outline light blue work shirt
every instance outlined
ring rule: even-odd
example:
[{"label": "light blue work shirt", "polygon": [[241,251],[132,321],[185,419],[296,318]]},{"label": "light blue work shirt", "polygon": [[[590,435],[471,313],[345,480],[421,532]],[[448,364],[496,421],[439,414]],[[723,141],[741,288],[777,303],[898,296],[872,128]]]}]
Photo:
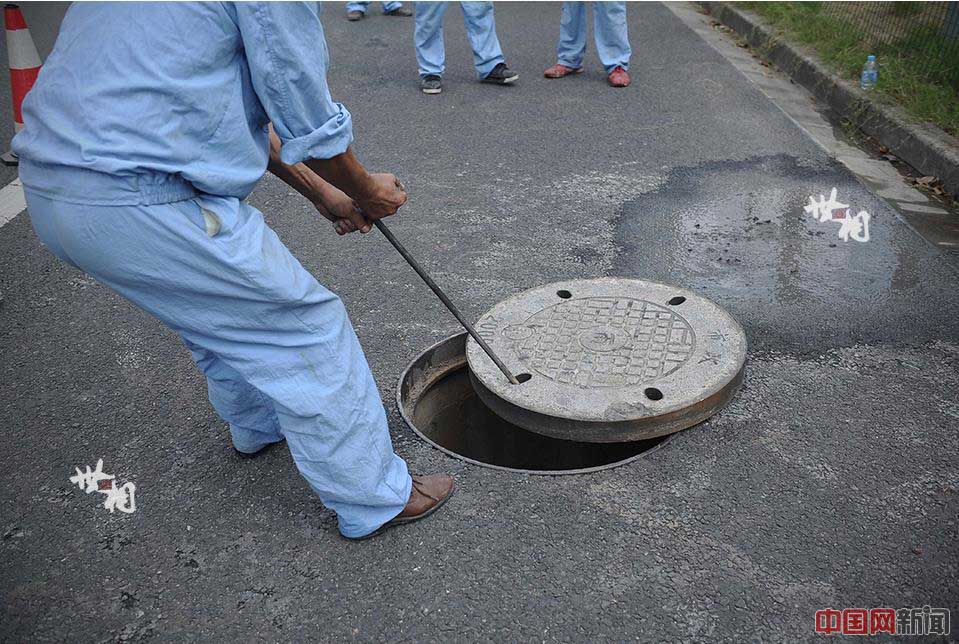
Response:
[{"label": "light blue work shirt", "polygon": [[[311,158],[329,158],[344,152],[353,140],[350,112],[331,98],[326,77],[329,57],[316,3],[76,3],[70,6],[55,47],[23,105],[26,128],[14,138],[13,149],[21,157],[20,176],[24,184],[47,197],[79,203],[126,204],[149,198],[158,203],[189,197],[190,187],[207,194],[246,198],[267,167],[269,144],[267,124],[271,121],[282,143],[281,159],[289,165]],[[96,179],[98,173],[131,178],[131,190],[117,190]],[[48,178],[60,165],[94,172],[59,175],[56,181]],[[136,179],[153,176],[160,187],[150,191],[137,188]],[[163,175],[172,175],[186,181],[169,180]]]}]

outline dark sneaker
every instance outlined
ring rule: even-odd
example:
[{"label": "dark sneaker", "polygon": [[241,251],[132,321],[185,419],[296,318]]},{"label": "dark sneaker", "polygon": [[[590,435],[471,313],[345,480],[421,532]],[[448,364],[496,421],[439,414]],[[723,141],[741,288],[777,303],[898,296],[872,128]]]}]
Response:
[{"label": "dark sneaker", "polygon": [[517,73],[509,69],[505,63],[499,63],[491,71],[481,82],[488,83],[505,85],[506,84],[510,84],[517,80],[519,76]]},{"label": "dark sneaker", "polygon": [[347,13],[347,19],[350,21],[359,21],[365,17],[365,13],[361,11],[351,11]]},{"label": "dark sneaker", "polygon": [[413,14],[412,10],[404,6],[402,6],[397,8],[390,11],[385,12],[385,15],[391,16],[408,17],[412,16]]},{"label": "dark sneaker", "polygon": [[442,84],[441,77],[437,75],[429,75],[422,78],[421,85],[422,92],[426,94],[439,94],[442,90]]}]

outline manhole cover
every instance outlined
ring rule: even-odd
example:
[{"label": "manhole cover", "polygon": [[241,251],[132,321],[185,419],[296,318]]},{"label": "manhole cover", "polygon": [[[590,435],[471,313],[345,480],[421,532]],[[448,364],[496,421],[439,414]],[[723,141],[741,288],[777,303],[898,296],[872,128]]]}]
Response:
[{"label": "manhole cover", "polygon": [[560,282],[532,289],[499,303],[478,321],[476,328],[522,383],[512,386],[472,338],[467,342],[467,356],[475,389],[487,406],[504,419],[529,430],[552,437],[589,442],[619,442],[646,439],[675,432],[703,421],[727,404],[741,382],[746,352],[746,336],[738,323],[720,307],[687,289],[637,280],[608,278]]}]

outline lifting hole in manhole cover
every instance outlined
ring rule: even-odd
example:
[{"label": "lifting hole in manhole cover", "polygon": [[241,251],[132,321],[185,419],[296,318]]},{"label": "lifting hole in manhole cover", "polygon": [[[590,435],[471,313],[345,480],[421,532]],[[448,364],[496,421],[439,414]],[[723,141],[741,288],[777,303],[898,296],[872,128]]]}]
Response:
[{"label": "lifting hole in manhole cover", "polygon": [[[593,443],[564,440],[527,431],[498,417],[482,401],[476,393],[470,380],[465,354],[466,333],[447,339],[428,349],[413,361],[401,377],[397,395],[400,412],[408,424],[420,437],[447,454],[481,466],[538,474],[575,474],[606,469],[629,463],[668,441],[672,434],[647,440],[623,443]],[[529,380],[530,374],[516,374],[519,381]]]},{"label": "lifting hole in manhole cover", "polygon": [[678,296],[671,298],[668,302],[668,304],[675,306],[679,305],[685,302],[686,298],[682,296]]},{"label": "lifting hole in manhole cover", "polygon": [[566,290],[558,290],[557,292],[557,296],[563,299],[569,299],[572,297],[572,293],[570,291]]}]

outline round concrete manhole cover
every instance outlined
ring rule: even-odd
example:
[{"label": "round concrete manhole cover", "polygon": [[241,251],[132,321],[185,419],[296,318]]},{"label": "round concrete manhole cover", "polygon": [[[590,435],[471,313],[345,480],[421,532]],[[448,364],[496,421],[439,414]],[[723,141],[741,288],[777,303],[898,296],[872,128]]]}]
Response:
[{"label": "round concrete manhole cover", "polygon": [[477,330],[522,383],[512,386],[472,338],[467,342],[467,355],[474,387],[485,403],[499,416],[526,429],[552,437],[591,442],[617,442],[642,440],[675,432],[706,420],[728,402],[741,382],[746,352],[746,337],[740,325],[719,306],[686,289],[639,280],[606,278],[560,282],[529,290],[499,303],[477,322]]}]

